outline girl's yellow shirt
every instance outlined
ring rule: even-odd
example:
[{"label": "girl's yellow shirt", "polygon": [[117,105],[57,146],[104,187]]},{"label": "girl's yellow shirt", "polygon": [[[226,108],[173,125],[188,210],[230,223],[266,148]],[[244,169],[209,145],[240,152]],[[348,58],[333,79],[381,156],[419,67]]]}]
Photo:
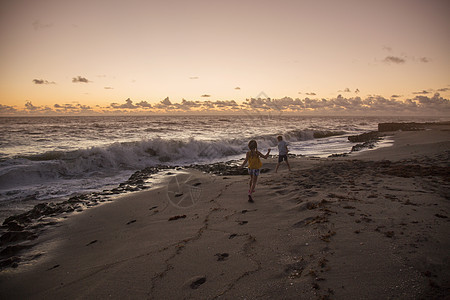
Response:
[{"label": "girl's yellow shirt", "polygon": [[259,155],[255,154],[253,156],[251,152],[249,152],[248,165],[249,169],[260,169],[262,167],[262,163],[259,157]]}]

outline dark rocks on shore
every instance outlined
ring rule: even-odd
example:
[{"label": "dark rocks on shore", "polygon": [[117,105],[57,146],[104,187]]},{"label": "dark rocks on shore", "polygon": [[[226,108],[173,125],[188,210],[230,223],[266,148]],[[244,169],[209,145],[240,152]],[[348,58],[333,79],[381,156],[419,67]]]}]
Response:
[{"label": "dark rocks on shore", "polygon": [[408,131],[412,131],[423,130],[423,124],[412,122],[414,123],[382,123],[378,124],[378,131],[380,132],[399,131],[397,130]]},{"label": "dark rocks on shore", "polygon": [[196,169],[207,173],[211,173],[217,175],[225,175],[229,176],[234,175],[248,175],[247,170],[237,165],[232,165],[229,163],[213,163],[215,164],[199,165],[192,165],[188,167],[191,168]]},{"label": "dark rocks on shore", "polygon": [[410,122],[408,123],[379,123],[378,126],[378,132],[385,132],[402,130],[403,131],[413,131],[424,130],[426,126],[441,125],[450,125],[450,122],[430,122],[420,123]]},{"label": "dark rocks on shore", "polygon": [[374,148],[376,143],[380,140],[381,140],[381,136],[379,132],[377,131],[372,131],[370,132],[364,133],[359,135],[349,136],[348,139],[351,142],[356,143],[360,143],[358,144],[353,146],[351,150],[351,152],[359,151],[365,148],[369,148],[370,149]]},{"label": "dark rocks on shore", "polygon": [[366,142],[374,140],[378,140],[380,139],[380,135],[378,131],[372,131],[370,132],[364,133],[359,135],[349,136],[348,139],[351,142],[357,143]]},{"label": "dark rocks on shore", "polygon": [[[189,168],[196,169],[204,172],[207,173],[224,176],[247,175],[248,175],[248,171],[247,168],[242,168],[238,165],[236,165],[236,162],[228,162],[224,163],[216,163],[204,165],[193,165],[189,166]],[[269,171],[270,170],[266,168],[262,168],[260,171],[261,173],[265,173]]]},{"label": "dark rocks on shore", "polygon": [[351,152],[359,151],[365,148],[371,149],[375,147],[376,142],[380,141],[383,135],[382,132],[403,131],[413,131],[424,130],[426,126],[445,125],[450,125],[450,122],[439,122],[429,123],[431,122],[424,123],[420,123],[411,122],[407,123],[378,123],[378,131],[373,131],[365,133],[359,135],[349,136],[348,139],[351,142],[360,144],[353,146]]},{"label": "dark rocks on shore", "polygon": [[46,226],[56,224],[55,217],[64,213],[70,213],[76,211],[81,211],[86,208],[98,205],[101,202],[105,202],[110,196],[130,192],[138,191],[148,188],[146,181],[154,174],[168,168],[173,169],[177,167],[160,166],[143,169],[132,174],[128,180],[122,183],[117,187],[110,190],[105,190],[101,192],[96,192],[74,196],[65,201],[57,203],[40,203],[27,212],[6,218],[0,228],[0,269],[10,267],[16,267],[20,260],[14,258],[19,252],[28,247],[27,244],[32,240],[36,239],[40,231]]},{"label": "dark rocks on shore", "polygon": [[351,150],[351,152],[354,152],[359,151],[366,148],[371,149],[373,149],[375,146],[376,141],[370,141],[362,143],[353,146]]}]

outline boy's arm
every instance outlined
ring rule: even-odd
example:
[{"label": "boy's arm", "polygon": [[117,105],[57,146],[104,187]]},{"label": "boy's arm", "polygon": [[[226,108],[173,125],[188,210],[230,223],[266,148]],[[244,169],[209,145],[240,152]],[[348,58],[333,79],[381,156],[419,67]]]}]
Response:
[{"label": "boy's arm", "polygon": [[246,157],[244,161],[241,166],[241,168],[243,168],[247,162],[248,161],[248,157],[249,155],[247,151],[246,156]]}]

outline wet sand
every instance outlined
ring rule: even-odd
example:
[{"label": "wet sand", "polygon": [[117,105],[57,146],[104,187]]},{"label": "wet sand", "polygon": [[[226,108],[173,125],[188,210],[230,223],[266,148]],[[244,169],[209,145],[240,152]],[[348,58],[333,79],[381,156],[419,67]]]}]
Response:
[{"label": "wet sand", "polygon": [[168,173],[160,188],[118,196],[114,201],[93,207],[78,213],[68,213],[55,220],[34,239],[27,243],[34,246],[17,254],[31,259],[21,261],[16,268],[4,268],[0,273],[0,299],[73,299],[77,298],[196,299],[420,299],[445,299],[450,293],[450,135],[449,126],[432,126],[427,130],[389,133],[395,141],[392,147],[366,151],[345,157],[323,159],[300,157],[290,159],[292,172],[284,165],[274,174],[276,159],[262,161],[268,172],[261,175],[253,197],[255,203],[247,203],[248,175],[214,175],[191,169]]}]

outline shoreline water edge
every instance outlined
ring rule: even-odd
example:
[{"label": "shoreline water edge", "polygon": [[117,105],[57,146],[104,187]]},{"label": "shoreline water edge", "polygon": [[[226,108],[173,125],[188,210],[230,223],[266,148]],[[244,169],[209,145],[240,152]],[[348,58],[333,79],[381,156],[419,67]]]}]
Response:
[{"label": "shoreline water edge", "polygon": [[[35,205],[34,208],[27,212],[7,217],[3,221],[5,225],[15,218],[21,218],[25,221],[33,220],[41,216],[51,215],[64,212],[82,211],[83,209],[94,206],[107,201],[109,197],[131,192],[135,192],[151,188],[151,184],[150,180],[152,176],[160,172],[168,172],[168,176],[173,174],[169,171],[179,171],[185,169],[195,169],[216,175],[247,175],[247,170],[238,167],[240,160],[231,160],[223,162],[199,164],[193,164],[182,166],[173,166],[161,164],[153,167],[149,167],[136,171],[124,182],[119,183],[116,187],[98,192],[84,193],[70,197],[67,201],[59,201],[45,202]],[[352,135],[348,137],[349,142],[359,143],[353,146],[349,152],[343,153],[337,153],[329,155],[328,158],[341,157],[346,157],[355,152],[367,149],[374,149],[377,143],[387,136],[377,131],[373,131],[356,135]],[[289,154],[289,158],[302,157],[305,155],[293,154]],[[270,155],[269,158],[276,158],[278,155]],[[262,173],[267,172],[267,169],[262,169]]]},{"label": "shoreline water edge", "polygon": [[[34,241],[49,227],[56,225],[62,220],[67,218],[74,213],[80,213],[90,208],[106,203],[114,202],[115,198],[121,195],[153,189],[157,181],[163,178],[167,181],[170,176],[190,170],[195,170],[203,173],[222,177],[226,179],[230,176],[247,175],[247,170],[238,167],[241,161],[237,160],[207,164],[194,164],[187,166],[162,166],[149,167],[138,171],[131,175],[127,181],[121,183],[113,189],[83,194],[72,197],[65,201],[56,203],[47,202],[39,204],[29,211],[6,218],[0,229],[1,242],[0,253],[0,272],[17,268],[39,258],[35,256],[25,257],[24,253],[35,246]],[[378,130],[348,137],[351,142],[357,143],[349,153],[340,153],[331,155],[327,158],[310,157],[306,158],[300,155],[290,155],[291,159],[315,160],[321,164],[310,166],[317,167],[318,173],[325,171],[319,168],[326,166],[331,173],[338,172],[339,168],[349,168],[355,172],[354,176],[358,176],[358,171],[362,174],[368,170],[374,173],[387,174],[406,178],[418,175],[422,177],[436,176],[448,182],[450,175],[447,156],[436,162],[424,160],[420,163],[415,160],[402,160],[398,161],[384,160],[359,160],[358,155],[353,156],[348,154],[359,152],[363,149],[377,149],[376,143],[389,136],[396,131],[421,131],[434,126],[449,126],[450,122],[439,122],[437,123],[379,123]],[[327,203],[325,199],[321,203],[311,204],[307,211],[318,207],[325,212],[323,219],[307,219],[301,224],[296,224],[297,228],[308,224],[321,223],[331,216],[332,212],[327,212]],[[448,291],[448,283],[439,278],[441,285],[433,290],[438,296]],[[343,201],[346,196],[335,194],[331,198]],[[440,219],[446,221],[448,217],[446,213],[436,214]],[[335,231],[331,230],[322,239],[329,240]],[[330,290],[323,295],[331,298],[334,293]],[[388,231],[384,232],[380,227],[377,231],[383,231],[386,236],[393,235]],[[440,270],[439,276],[448,273],[448,270]],[[271,170],[263,167],[261,171],[263,174]],[[298,271],[302,268],[300,263],[294,268]],[[363,222],[370,222],[368,215]],[[335,165],[329,165],[330,161],[336,161]],[[354,206],[346,205],[348,210]],[[181,214],[175,218],[184,218]],[[444,152],[449,155],[450,149]],[[326,261],[322,261],[322,265],[326,265]],[[436,275],[437,271],[430,276]]]}]

